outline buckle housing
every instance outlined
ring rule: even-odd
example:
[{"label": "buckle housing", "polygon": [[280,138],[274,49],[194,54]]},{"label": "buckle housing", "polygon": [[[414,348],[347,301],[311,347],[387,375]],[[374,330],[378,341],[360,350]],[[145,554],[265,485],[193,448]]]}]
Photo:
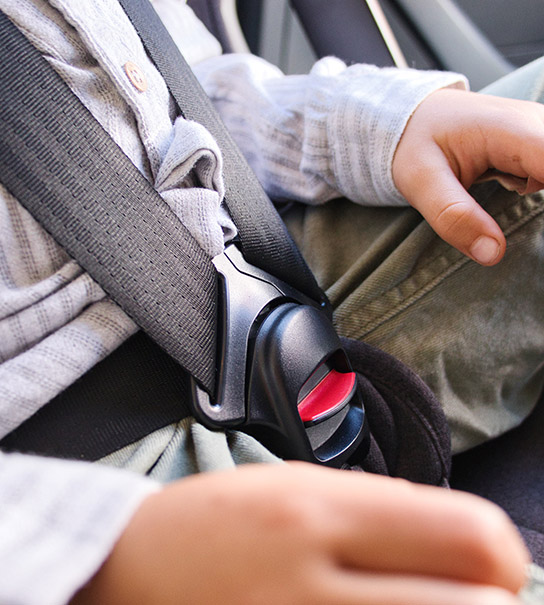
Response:
[{"label": "buckle housing", "polygon": [[236,244],[230,244],[224,253],[212,259],[220,279],[220,345],[216,392],[213,400],[192,380],[194,415],[209,428],[235,428],[253,435],[274,453],[285,459],[298,459],[337,467],[341,466],[356,454],[359,462],[368,449],[368,430],[362,401],[356,385],[356,378],[323,303],[319,304],[277,278],[246,262]]}]

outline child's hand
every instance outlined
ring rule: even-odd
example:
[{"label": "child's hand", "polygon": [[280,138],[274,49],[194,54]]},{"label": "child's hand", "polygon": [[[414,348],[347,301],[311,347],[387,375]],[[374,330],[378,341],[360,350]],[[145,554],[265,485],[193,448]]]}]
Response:
[{"label": "child's hand", "polygon": [[442,89],[432,94],[422,102],[410,119],[397,148],[393,163],[393,178],[400,192],[424,217],[441,237],[466,255],[483,265],[493,265],[500,261],[505,251],[505,238],[497,224],[465,190],[475,182],[488,176],[491,169],[505,174],[500,180],[508,187],[522,193],[532,193],[544,187],[544,106],[536,103],[507,99],[450,89]]},{"label": "child's hand", "polygon": [[195,602],[200,605],[237,604],[401,605],[405,603],[455,605],[515,605],[518,601],[514,593],[522,586],[527,555],[514,527],[497,507],[473,496],[362,473],[336,471],[298,463],[293,465],[249,465],[231,472],[198,475],[175,483],[145,500],[108,559],[89,586],[76,595],[72,605],[104,604],[163,605]]}]

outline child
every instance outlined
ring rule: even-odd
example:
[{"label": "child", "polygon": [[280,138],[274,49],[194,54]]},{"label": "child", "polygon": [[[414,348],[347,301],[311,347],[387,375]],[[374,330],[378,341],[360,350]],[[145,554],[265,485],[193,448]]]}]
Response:
[{"label": "child", "polygon": [[[101,462],[126,470],[12,454],[0,455],[2,525],[0,601],[24,603],[150,603],[191,602],[456,603],[515,603],[528,558],[512,524],[495,507],[473,497],[359,473],[343,473],[303,465],[273,464],[179,479],[198,470],[224,470],[239,462],[278,462],[258,443],[241,434],[211,433],[190,419],[153,434]],[[495,265],[504,254],[505,240],[499,227],[463,189],[493,168],[527,180],[527,192],[540,186],[541,107],[479,96],[447,87],[462,85],[463,79],[453,74],[383,71],[364,65],[347,68],[334,59],[320,62],[309,76],[286,78],[254,56],[219,56],[219,49],[183,3],[161,0],[156,3],[186,55],[195,63],[200,78],[267,189],[275,196],[328,204],[306,210],[297,205],[286,218],[334,303],[340,331],[374,334],[402,358],[412,351],[418,368],[443,400],[459,450],[483,439],[478,422],[485,406],[462,396],[423,357],[430,356],[445,368],[453,335],[439,337],[440,355],[417,352],[430,346],[438,322],[409,321],[405,332],[393,344],[396,322],[410,309],[426,314],[429,301],[438,314],[450,304],[460,322],[472,300],[486,304],[492,278],[481,279],[472,298],[451,299],[443,294],[468,266],[468,284],[484,269],[450,255],[410,209],[369,209],[352,203],[405,204],[404,195],[446,240],[483,265]],[[157,189],[211,257],[218,254],[235,229],[222,205],[221,153],[205,128],[172,115],[169,94],[122,10],[114,0],[0,0],[0,7],[27,35]],[[134,324],[2,188],[1,290],[4,303],[1,376],[4,393],[0,418],[6,435],[135,332]],[[497,320],[504,333],[506,319],[516,324],[520,346],[509,353],[524,362],[503,379],[520,385],[518,417],[535,401],[537,367],[543,348],[538,285],[531,292],[529,336],[520,337],[518,325],[528,322],[507,308]],[[397,307],[388,307],[369,331],[348,308],[355,292],[364,310],[375,274],[386,299],[403,286],[397,279],[409,263],[425,272],[435,261],[444,271],[430,275],[437,291],[425,284]],[[523,240],[501,264],[510,277],[520,279],[520,268],[537,256],[541,198],[506,203]],[[353,261],[373,230],[380,251],[371,263],[355,263],[368,274],[362,279],[343,260]],[[310,248],[331,239],[334,221],[345,221],[346,245],[324,255]],[[138,66],[146,78],[146,91],[135,88],[123,66],[128,61]],[[488,416],[500,415],[505,403],[494,398]],[[490,324],[475,340],[489,346]],[[494,349],[490,369],[504,366]],[[376,231],[384,219],[383,210],[393,230]],[[308,229],[316,229],[323,238],[303,238]],[[473,376],[466,376],[465,389],[474,388]],[[376,269],[388,248],[383,272]],[[332,200],[343,194],[352,202]],[[341,278],[349,269],[355,279]],[[173,481],[166,488],[154,481]],[[202,187],[192,186],[194,173]],[[363,223],[369,230],[353,233]]]}]

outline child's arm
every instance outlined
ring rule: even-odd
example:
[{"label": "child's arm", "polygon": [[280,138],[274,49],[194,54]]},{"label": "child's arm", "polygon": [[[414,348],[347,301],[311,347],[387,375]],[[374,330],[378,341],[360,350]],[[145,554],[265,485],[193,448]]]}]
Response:
[{"label": "child's arm", "polygon": [[399,190],[424,217],[441,237],[465,254],[484,265],[493,265],[500,261],[505,251],[505,239],[498,225],[467,192],[468,188],[491,168],[520,178],[509,180],[519,193],[532,193],[544,187],[544,107],[536,103],[506,99],[451,89],[443,89],[433,93],[420,104],[409,121],[397,148],[393,163],[393,178]]},{"label": "child's arm", "polygon": [[527,554],[514,528],[498,508],[473,496],[367,474],[335,471],[298,463],[293,465],[248,466],[230,472],[200,475],[179,481],[146,499],[109,557],[90,585],[76,596],[71,605],[98,603],[138,605],[192,603],[203,605],[259,603],[400,605],[405,603],[455,605],[516,605],[515,593],[523,583]]}]

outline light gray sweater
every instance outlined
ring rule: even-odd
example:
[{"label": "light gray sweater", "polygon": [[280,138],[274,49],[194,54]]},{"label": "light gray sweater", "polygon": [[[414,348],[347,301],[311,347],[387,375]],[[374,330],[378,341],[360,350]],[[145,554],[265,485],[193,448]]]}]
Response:
[{"label": "light gray sweater", "polygon": [[[404,204],[390,176],[393,154],[407,121],[421,100],[439,87],[467,85],[463,78],[453,74],[377,68],[367,65],[347,66],[333,57],[318,62],[309,75],[285,76],[275,67],[251,55],[220,55],[220,47],[182,0],[155,0],[156,7],[270,195],[318,204],[342,195],[362,204]],[[0,0],[0,7],[21,28],[146,177],[210,255],[218,254],[236,229],[221,205],[223,191],[221,154],[211,135],[201,126],[176,117],[165,84],[146,55],[138,37],[116,0]],[[0,188],[0,436],[7,434],[123,342],[137,329],[134,324],[51,238],[1,185]],[[70,463],[27,456],[0,454],[0,603],[42,605],[63,603],[97,570],[143,497],[159,486],[135,474],[84,463]],[[140,68],[148,85],[144,93],[133,85],[124,66],[130,61]],[[191,187],[196,175],[203,187]]]}]

